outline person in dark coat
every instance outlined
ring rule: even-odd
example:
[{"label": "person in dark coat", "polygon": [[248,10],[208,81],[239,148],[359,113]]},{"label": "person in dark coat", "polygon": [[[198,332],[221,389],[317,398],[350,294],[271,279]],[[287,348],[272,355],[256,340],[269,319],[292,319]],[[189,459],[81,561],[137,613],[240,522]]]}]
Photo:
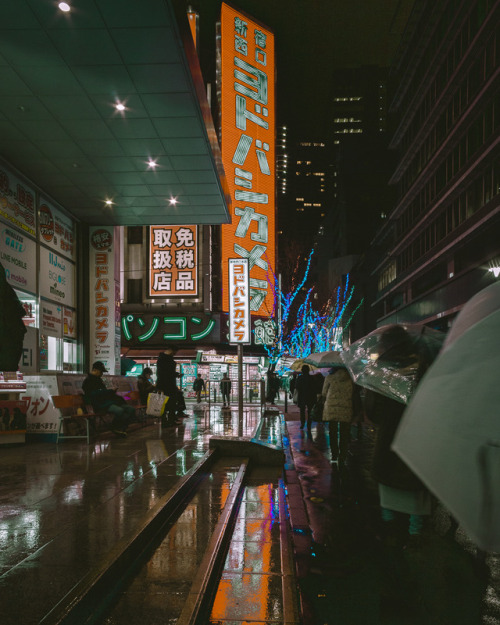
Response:
[{"label": "person in dark coat", "polygon": [[155,390],[155,386],[152,380],[152,369],[147,366],[137,378],[138,389],[139,393],[140,399],[141,404],[146,405],[147,403],[149,393],[153,392]]},{"label": "person in dark coat", "polygon": [[120,437],[127,437],[126,430],[130,421],[135,417],[135,410],[132,406],[128,406],[123,398],[116,394],[115,390],[107,388],[102,379],[103,373],[108,371],[102,361],[97,361],[93,363],[91,371],[82,383],[82,390],[95,411],[98,412],[106,412],[113,415],[112,428],[113,433]]},{"label": "person in dark coat", "polygon": [[7,281],[5,270],[0,262],[0,371],[17,371],[22,354],[24,337],[26,333],[26,328],[23,321],[25,314],[24,308],[17,296],[14,290]]},{"label": "person in dark coat", "polygon": [[220,383],[220,388],[223,400],[223,406],[230,406],[230,399],[232,383],[227,373],[224,373],[222,379]]},{"label": "person in dark coat", "polygon": [[176,363],[174,357],[177,352],[177,348],[172,345],[166,348],[165,351],[160,353],[156,364],[157,368],[156,373],[157,377],[156,384],[156,389],[169,397],[166,407],[166,414],[162,415],[162,426],[171,426],[175,425],[176,421],[177,404],[178,396],[177,381],[178,375],[176,369]]},{"label": "person in dark coat", "polygon": [[280,388],[281,384],[279,376],[273,371],[268,372],[267,378],[267,388],[266,403],[274,404],[275,400]]},{"label": "person in dark coat", "polygon": [[307,428],[309,432],[311,431],[312,421],[311,412],[317,398],[317,386],[316,382],[310,374],[310,370],[309,366],[304,364],[301,369],[301,375],[299,375],[296,382],[295,389],[297,392],[297,404],[300,410],[300,428],[303,429],[306,422],[306,408],[307,410]]},{"label": "person in dark coat", "polygon": [[[371,473],[374,480],[378,483],[383,529],[383,534],[396,542],[403,522],[404,542],[417,545],[421,538],[425,515],[431,514],[431,502],[430,495],[421,481],[391,448],[394,437],[406,406],[402,403],[372,390],[366,390],[364,397],[364,409],[369,420],[377,426],[377,432],[372,460]],[[379,360],[384,361],[392,368],[396,367],[403,370],[407,367],[414,367],[415,362],[420,360],[413,347],[409,336],[405,337],[406,330],[401,326],[396,325],[389,327],[386,331],[387,336],[381,336],[381,353]],[[419,362],[417,380],[421,378],[427,365],[423,362]],[[385,350],[383,342],[398,344],[394,348]]]},{"label": "person in dark coat", "polygon": [[197,403],[201,403],[201,395],[203,390],[204,392],[205,388],[205,382],[203,379],[201,374],[197,374],[197,378],[195,380],[193,384],[193,389],[196,393],[196,398]]}]

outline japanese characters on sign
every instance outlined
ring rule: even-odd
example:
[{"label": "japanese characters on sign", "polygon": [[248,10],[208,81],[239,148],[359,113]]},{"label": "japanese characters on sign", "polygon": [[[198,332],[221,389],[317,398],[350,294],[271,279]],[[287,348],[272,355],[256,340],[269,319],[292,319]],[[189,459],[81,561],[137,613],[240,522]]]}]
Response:
[{"label": "japanese characters on sign", "polygon": [[229,284],[228,288],[229,294],[229,343],[233,343],[250,344],[251,340],[250,294],[249,281],[249,264],[248,259],[229,259]]},{"label": "japanese characters on sign", "polygon": [[149,279],[149,298],[187,297],[198,295],[197,263],[198,250],[197,233],[197,226],[162,226],[150,226],[150,256]]},{"label": "japanese characters on sign", "polygon": [[41,296],[58,302],[63,303],[69,307],[75,307],[76,299],[76,264],[43,246],[40,246],[40,264],[39,291]]},{"label": "japanese characters on sign", "polygon": [[118,304],[117,299],[117,290],[115,276],[115,253],[116,239],[112,228],[104,228],[92,227],[89,232],[90,244],[89,248],[90,284],[90,312],[92,333],[91,338],[91,361],[100,360],[104,362],[107,369],[112,373],[119,369],[119,353],[116,348],[118,342],[119,345],[120,323],[116,313]]},{"label": "japanese characters on sign", "polygon": [[165,342],[172,341],[178,342],[182,341],[197,342],[210,336],[212,340],[219,340],[219,332],[220,326],[212,316],[199,315],[181,316],[128,313],[121,317],[123,343],[135,343],[151,345],[161,345]]},{"label": "japanese characters on sign", "polygon": [[275,322],[269,318],[268,320],[256,319],[254,325],[254,345],[265,345],[269,346],[274,344],[276,340],[276,329]]},{"label": "japanese characters on sign", "polygon": [[7,281],[15,288],[19,288],[32,293],[36,293],[36,280],[37,276],[36,265],[36,242],[21,231],[0,222],[0,261],[4,267]]},{"label": "japanese characters on sign", "polygon": [[[223,3],[221,9],[220,71],[221,75],[221,141],[223,165],[227,175],[232,202],[232,224],[222,225],[222,266],[223,284],[227,284],[228,259],[238,257],[248,259],[250,276],[250,306],[252,313],[267,316],[273,309],[273,294],[267,279],[274,274],[275,258],[275,86],[274,34],[235,9]],[[229,311],[229,293],[223,292],[223,311]]]},{"label": "japanese characters on sign", "polygon": [[41,198],[38,210],[40,240],[48,247],[74,260],[76,259],[75,234],[75,225],[74,221],[52,205],[49,201]]},{"label": "japanese characters on sign", "polygon": [[32,236],[36,236],[35,221],[35,194],[34,190],[29,189],[25,183],[11,173],[6,169],[0,166],[0,217],[21,229]]}]

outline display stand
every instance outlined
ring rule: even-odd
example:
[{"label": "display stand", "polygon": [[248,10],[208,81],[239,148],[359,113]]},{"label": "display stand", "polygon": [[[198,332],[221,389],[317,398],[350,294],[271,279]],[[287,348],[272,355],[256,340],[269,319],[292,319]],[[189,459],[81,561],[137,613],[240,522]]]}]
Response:
[{"label": "display stand", "polygon": [[27,402],[23,400],[23,396],[26,391],[26,383],[21,372],[0,372],[0,445],[11,444],[24,444],[26,440],[26,424]]}]

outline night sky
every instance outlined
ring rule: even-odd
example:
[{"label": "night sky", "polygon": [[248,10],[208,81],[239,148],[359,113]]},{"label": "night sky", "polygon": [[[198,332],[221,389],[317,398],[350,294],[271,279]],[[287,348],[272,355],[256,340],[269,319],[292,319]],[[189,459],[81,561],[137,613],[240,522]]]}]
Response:
[{"label": "night sky", "polygon": [[[278,123],[299,124],[304,133],[322,133],[328,113],[327,93],[330,87],[330,75],[332,70],[342,67],[352,67],[369,64],[389,66],[397,49],[414,0],[240,0],[232,4],[268,26],[275,33],[277,54],[278,101],[277,105]],[[194,0],[189,4],[200,12],[200,54],[203,71],[208,75],[213,71],[213,59],[215,47],[215,24],[219,16],[221,0]]]}]

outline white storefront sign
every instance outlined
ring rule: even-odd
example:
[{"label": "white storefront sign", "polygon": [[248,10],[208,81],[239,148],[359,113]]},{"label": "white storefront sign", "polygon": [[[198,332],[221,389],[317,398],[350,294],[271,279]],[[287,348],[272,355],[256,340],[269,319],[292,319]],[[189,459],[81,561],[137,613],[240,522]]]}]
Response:
[{"label": "white storefront sign", "polygon": [[56,301],[70,307],[74,307],[76,299],[76,267],[74,263],[57,253],[40,245],[40,296],[49,299]]},{"label": "white storefront sign", "polygon": [[7,224],[0,222],[0,261],[5,269],[7,281],[13,288],[25,290],[31,293],[36,293],[36,242],[27,236],[21,231]]},{"label": "white storefront sign", "polygon": [[60,411],[54,407],[51,397],[59,394],[57,382],[57,377],[54,375],[46,376],[25,376],[26,390],[22,397],[28,401],[27,420],[27,433],[41,435],[56,434],[58,428]]},{"label": "white storefront sign", "polygon": [[56,304],[54,304],[45,300],[41,300],[40,309],[40,329],[42,334],[58,338],[62,338],[62,307]]},{"label": "white storefront sign", "polygon": [[0,164],[0,217],[32,236],[36,236],[35,217],[35,191],[29,187],[26,183],[12,173],[4,166]]},{"label": "white storefront sign", "polygon": [[228,286],[229,306],[229,343],[233,343],[250,344],[251,340],[250,298],[249,281],[249,263],[248,259],[228,259],[229,271],[229,282]]},{"label": "white storefront sign", "polygon": [[49,201],[42,197],[40,200],[38,212],[39,233],[40,241],[45,245],[57,253],[65,255],[74,261],[76,258],[76,249],[75,222],[61,211],[54,207]]},{"label": "white storefront sign", "polygon": [[89,262],[90,290],[89,297],[91,334],[90,339],[90,362],[97,361],[103,361],[111,374],[120,372],[119,351],[121,339],[120,329],[119,298],[119,284],[115,277],[115,258],[117,254],[117,240],[113,227],[91,227],[89,233]]}]

